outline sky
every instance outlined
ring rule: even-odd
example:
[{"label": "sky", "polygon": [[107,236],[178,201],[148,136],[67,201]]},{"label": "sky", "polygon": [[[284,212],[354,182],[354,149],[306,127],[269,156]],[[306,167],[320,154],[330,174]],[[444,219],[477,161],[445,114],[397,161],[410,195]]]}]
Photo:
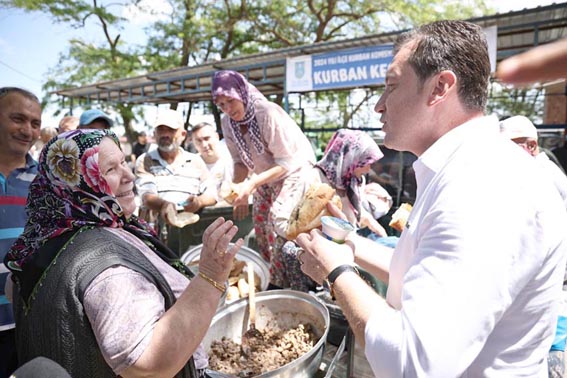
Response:
[{"label": "sky", "polygon": [[[92,36],[100,36],[99,27],[94,24],[94,19],[88,22],[85,29],[73,29],[65,25],[53,23],[47,15],[37,12],[24,12],[20,10],[6,9],[0,9],[0,86],[17,86],[25,88],[42,97],[42,83],[49,70],[57,65],[59,55],[66,51],[70,38],[79,38],[92,42]],[[142,27],[150,21],[149,14],[132,14],[131,9],[124,9],[124,14],[130,21],[122,32],[122,40],[131,43],[144,43],[145,37]],[[565,2],[560,0],[555,1],[545,0],[486,0],[487,4],[495,8],[500,13],[556,3]],[[54,107],[44,111],[42,122],[46,126],[56,126],[59,118],[52,115]],[[158,9],[168,12],[164,0],[143,0],[142,3],[151,4]],[[147,118],[152,117],[151,108]],[[138,129],[144,127],[139,124]]]}]

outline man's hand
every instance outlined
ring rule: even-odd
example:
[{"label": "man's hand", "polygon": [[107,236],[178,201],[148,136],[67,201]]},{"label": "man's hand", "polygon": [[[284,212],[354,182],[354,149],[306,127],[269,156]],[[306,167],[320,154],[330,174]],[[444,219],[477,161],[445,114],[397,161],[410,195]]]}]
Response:
[{"label": "man's hand", "polygon": [[335,268],[344,264],[352,264],[354,261],[354,256],[352,248],[346,244],[338,244],[325,238],[319,230],[315,229],[308,234],[304,233],[299,235],[296,240],[297,244],[305,251],[298,253],[298,258],[302,271],[308,275],[314,280],[320,284],[324,281],[330,272]]},{"label": "man's hand", "polygon": [[171,221],[168,216],[168,212],[174,211],[172,212],[176,213],[177,212],[175,204],[164,200],[161,205],[159,211],[161,217],[165,220],[167,224],[172,225]]},{"label": "man's hand", "polygon": [[183,205],[184,211],[195,213],[201,209],[203,207],[199,196],[190,195],[186,200]]},{"label": "man's hand", "polygon": [[497,68],[496,75],[502,82],[514,84],[525,84],[540,81],[546,81],[563,78],[567,78],[567,37],[555,42],[539,46],[521,54],[509,58],[502,61]]}]

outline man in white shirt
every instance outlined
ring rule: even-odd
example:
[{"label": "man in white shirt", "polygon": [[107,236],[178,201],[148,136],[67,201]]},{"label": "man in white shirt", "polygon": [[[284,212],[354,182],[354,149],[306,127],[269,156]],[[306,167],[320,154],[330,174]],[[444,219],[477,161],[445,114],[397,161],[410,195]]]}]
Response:
[{"label": "man in white shirt", "polygon": [[[394,48],[395,55],[387,73],[385,91],[374,109],[381,114],[386,147],[414,153],[419,159],[413,164],[417,181],[417,199],[395,251],[353,235],[342,245],[334,244],[316,231],[298,236],[297,241],[306,252],[298,254],[303,271],[319,282],[326,281],[346,316],[358,342],[364,345],[367,358],[375,374],[381,377],[418,377],[547,376],[546,357],[552,342],[567,254],[567,215],[558,193],[538,169],[536,161],[500,136],[497,118],[484,116],[490,67],[485,36],[480,26],[461,21],[439,21],[401,35]],[[386,300],[382,299],[363,281],[352,267],[354,261],[389,284]]]},{"label": "man in white shirt", "polygon": [[192,127],[191,133],[193,143],[200,156],[204,161],[216,188],[217,198],[218,201],[222,200],[220,193],[221,186],[224,182],[228,186],[233,180],[233,161],[225,144],[220,142],[219,135],[213,126],[206,122],[202,122]]}]

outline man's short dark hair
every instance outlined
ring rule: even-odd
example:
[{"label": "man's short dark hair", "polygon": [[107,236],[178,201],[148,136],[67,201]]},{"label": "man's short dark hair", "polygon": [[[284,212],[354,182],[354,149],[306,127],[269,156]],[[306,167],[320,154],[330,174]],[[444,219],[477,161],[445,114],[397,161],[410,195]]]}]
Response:
[{"label": "man's short dark hair", "polygon": [[404,33],[397,39],[394,49],[394,55],[407,43],[415,42],[416,46],[411,53],[408,61],[415,71],[422,84],[430,77],[444,70],[450,70],[456,74],[458,85],[458,93],[462,102],[468,109],[484,111],[488,95],[488,85],[490,73],[490,64],[485,34],[480,26],[466,21],[437,21]]},{"label": "man's short dark hair", "polygon": [[25,89],[17,87],[0,87],[0,98],[1,98],[11,93],[18,93],[23,96],[31,100],[40,104],[40,101],[36,95],[35,95],[31,92]]}]

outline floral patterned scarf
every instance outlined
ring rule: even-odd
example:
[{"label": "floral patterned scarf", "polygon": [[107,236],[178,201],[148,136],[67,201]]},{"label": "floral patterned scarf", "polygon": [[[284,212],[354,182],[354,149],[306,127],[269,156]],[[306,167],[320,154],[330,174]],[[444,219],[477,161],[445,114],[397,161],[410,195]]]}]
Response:
[{"label": "floral patterned scarf", "polygon": [[250,151],[244,139],[240,130],[240,126],[247,126],[250,133],[250,139],[256,150],[260,154],[264,152],[264,146],[261,140],[260,130],[256,118],[254,104],[258,101],[267,101],[267,99],[259,92],[257,88],[248,82],[240,73],[234,71],[224,70],[215,73],[213,77],[212,86],[212,92],[213,102],[216,102],[217,97],[221,95],[235,99],[243,103],[245,108],[245,115],[241,121],[235,121],[229,117],[232,132],[238,146],[239,153],[241,158],[244,163],[250,170],[254,170],[254,163],[251,157]]},{"label": "floral patterned scarf", "polygon": [[339,129],[332,137],[327,146],[323,157],[314,165],[321,169],[336,189],[345,190],[348,198],[353,206],[357,220],[360,220],[361,204],[361,189],[362,179],[358,179],[354,174],[355,169],[359,168],[372,164],[382,158],[383,154],[378,146],[372,138],[366,133],[362,131],[347,129]]},{"label": "floral patterned scarf", "polygon": [[66,233],[76,231],[85,226],[123,228],[139,237],[166,261],[173,265],[174,253],[156,238],[153,230],[143,221],[133,216],[127,220],[120,205],[99,170],[98,162],[100,143],[104,137],[109,137],[120,147],[116,134],[108,130],[83,129],[71,131],[58,135],[45,145],[40,155],[38,174],[30,186],[26,211],[28,216],[27,223],[22,234],[16,241],[6,256],[4,261],[8,268],[17,275],[25,268],[27,262],[41,247],[45,242]]}]

